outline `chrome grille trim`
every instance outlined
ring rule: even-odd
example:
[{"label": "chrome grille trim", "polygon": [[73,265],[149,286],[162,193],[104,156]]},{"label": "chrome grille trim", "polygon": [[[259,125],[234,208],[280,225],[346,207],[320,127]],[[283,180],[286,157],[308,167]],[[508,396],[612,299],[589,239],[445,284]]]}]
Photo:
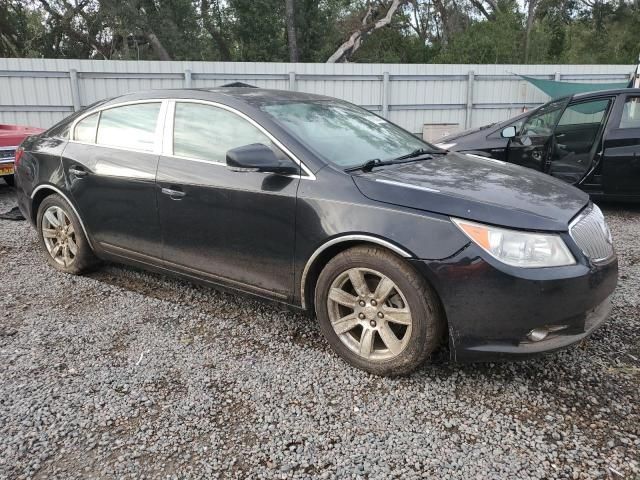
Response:
[{"label": "chrome grille trim", "polygon": [[569,226],[569,233],[578,246],[588,259],[594,262],[599,262],[604,261],[612,257],[614,253],[613,245],[611,235],[601,210],[594,203],[573,220]]}]

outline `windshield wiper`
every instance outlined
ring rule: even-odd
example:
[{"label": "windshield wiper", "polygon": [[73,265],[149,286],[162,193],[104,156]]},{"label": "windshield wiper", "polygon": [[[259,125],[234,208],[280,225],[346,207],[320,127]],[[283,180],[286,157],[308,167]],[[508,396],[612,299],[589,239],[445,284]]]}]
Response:
[{"label": "windshield wiper", "polygon": [[386,163],[378,159],[373,159],[367,161],[362,164],[344,169],[345,172],[351,172],[360,170],[364,172],[368,172],[372,170],[376,166]]},{"label": "windshield wiper", "polygon": [[403,160],[408,159],[416,158],[425,155],[433,153],[437,153],[423,148],[419,148],[407,154],[397,157],[393,158],[390,162],[395,162]]},{"label": "windshield wiper", "polygon": [[434,153],[438,154],[438,151],[432,151],[420,148],[409,153],[389,160],[382,161],[379,159],[373,159],[356,166],[347,168],[343,171],[348,172],[358,171],[369,172],[374,168],[379,166],[383,166],[401,163],[407,163],[416,159],[423,157],[422,159],[429,159],[433,157],[427,156]]}]

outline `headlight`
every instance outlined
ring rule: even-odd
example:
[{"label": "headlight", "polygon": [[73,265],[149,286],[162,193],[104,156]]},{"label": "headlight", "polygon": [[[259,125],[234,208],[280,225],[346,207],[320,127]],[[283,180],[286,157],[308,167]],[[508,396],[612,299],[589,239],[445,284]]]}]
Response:
[{"label": "headlight", "polygon": [[444,150],[448,150],[457,145],[458,144],[454,142],[452,143],[437,143],[434,145]]},{"label": "headlight", "polygon": [[508,265],[527,268],[563,266],[576,264],[575,260],[562,238],[558,235],[505,229],[483,224],[460,219],[452,218],[452,220],[471,240],[496,259]]}]

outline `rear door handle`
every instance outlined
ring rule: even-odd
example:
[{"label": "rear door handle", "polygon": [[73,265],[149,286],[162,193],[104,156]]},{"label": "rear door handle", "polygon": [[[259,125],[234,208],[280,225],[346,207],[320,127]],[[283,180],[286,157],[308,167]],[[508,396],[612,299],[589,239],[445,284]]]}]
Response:
[{"label": "rear door handle", "polygon": [[68,169],[69,173],[79,178],[87,176],[88,172],[83,169],[80,167],[72,167]]},{"label": "rear door handle", "polygon": [[173,199],[175,200],[183,198],[187,194],[181,190],[177,190],[169,188],[162,188],[161,191],[164,194],[169,196]]}]

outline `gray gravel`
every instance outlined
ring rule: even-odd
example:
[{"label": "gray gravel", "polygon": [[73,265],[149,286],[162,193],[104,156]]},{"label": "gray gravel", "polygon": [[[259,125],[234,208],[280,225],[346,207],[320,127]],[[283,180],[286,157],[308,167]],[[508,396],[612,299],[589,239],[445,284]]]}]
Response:
[{"label": "gray gravel", "polygon": [[[0,478],[163,478],[204,477],[241,478],[620,478],[640,479],[640,207],[614,206],[604,208],[614,235],[621,263],[621,283],[615,295],[613,318],[580,347],[521,363],[457,365],[441,360],[405,378],[388,379],[371,376],[346,365],[329,350],[313,320],[268,304],[120,266],[108,265],[87,277],[74,277],[54,272],[41,258],[34,231],[27,222],[0,221]],[[0,212],[15,205],[12,191],[0,184]]]}]

